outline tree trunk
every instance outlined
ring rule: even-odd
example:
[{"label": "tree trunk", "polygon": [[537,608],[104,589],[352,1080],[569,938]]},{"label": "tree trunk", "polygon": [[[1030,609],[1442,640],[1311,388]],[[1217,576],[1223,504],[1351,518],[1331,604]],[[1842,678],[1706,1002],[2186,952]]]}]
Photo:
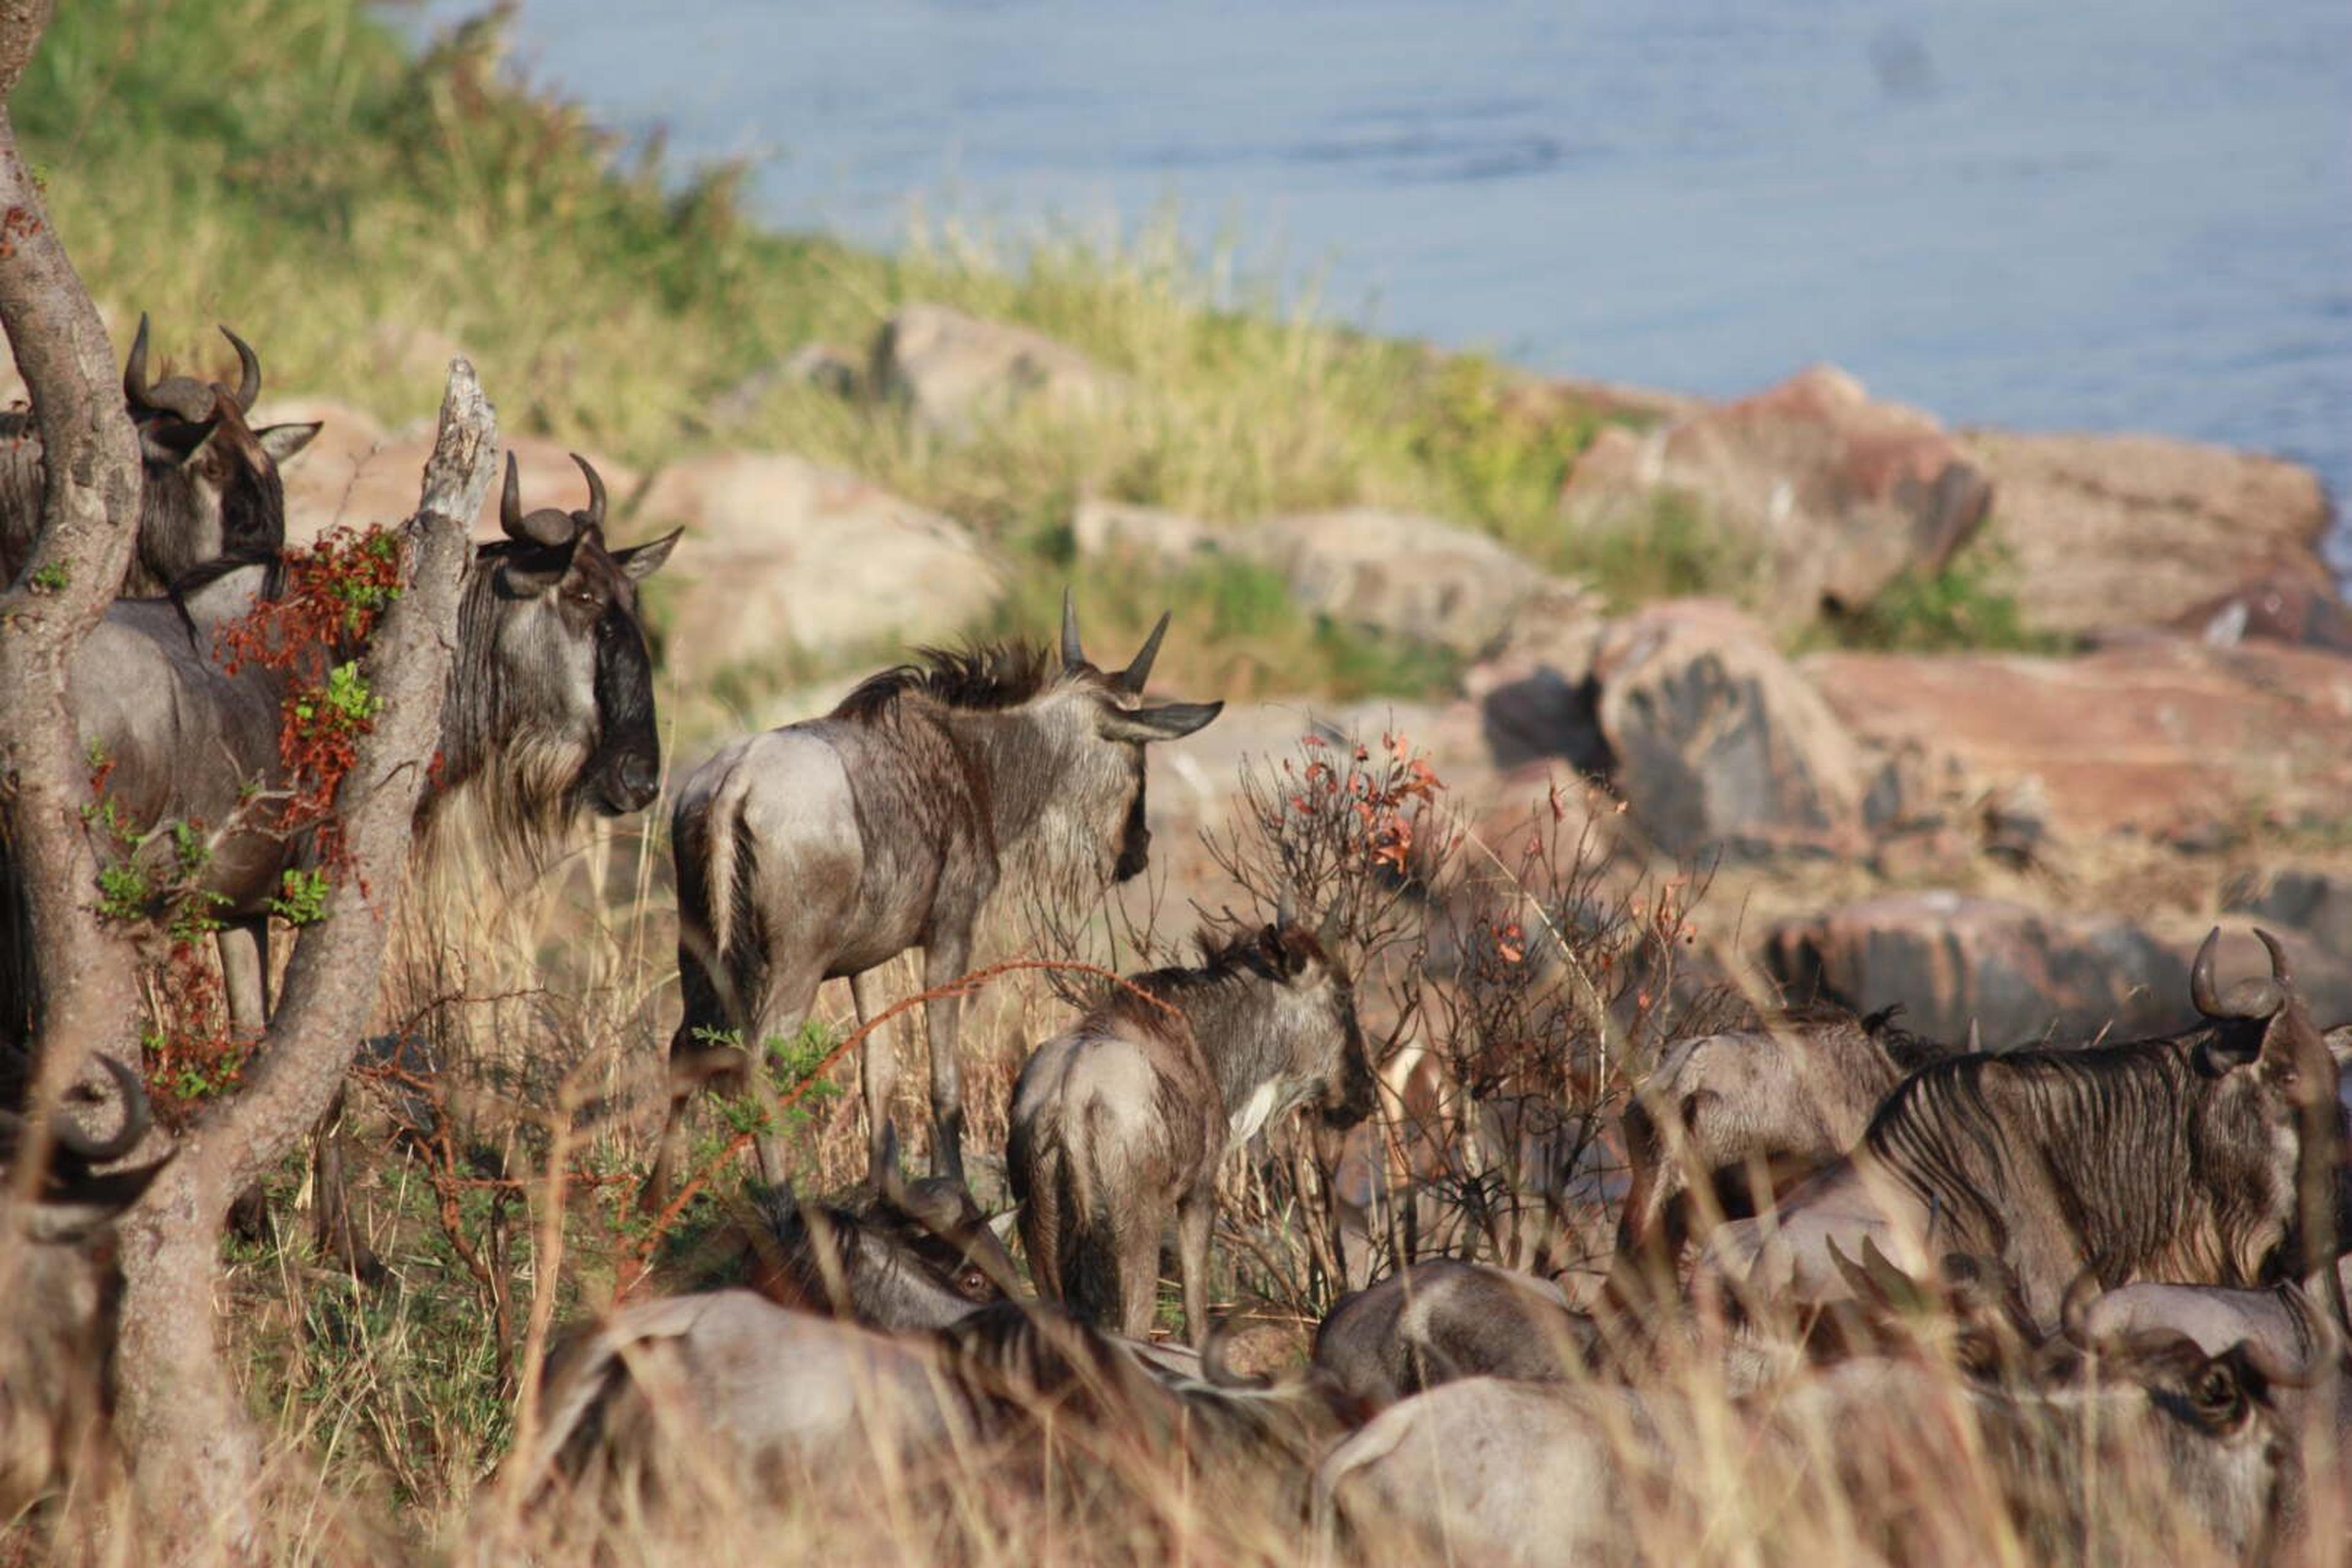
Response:
[{"label": "tree trunk", "polygon": [[[73,655],[115,595],[133,551],[142,485],[138,442],[118,389],[119,376],[107,331],[48,221],[5,108],[50,12],[46,0],[0,0],[0,318],[30,396],[44,456],[41,531],[22,576],[0,589],[0,846],[26,895],[37,1003],[34,1125],[46,1128],[50,1111],[100,1049],[136,1062],[139,1037],[135,968],[128,943],[100,921],[94,901],[97,863],[79,815],[92,795],[68,703],[67,679]],[[43,1163],[37,1150],[17,1162],[18,1179],[29,1181]]]},{"label": "tree trunk", "polygon": [[336,805],[350,855],[321,922],[300,934],[277,1014],[238,1093],[209,1109],[187,1132],[177,1158],[117,1226],[124,1282],[117,1347],[118,1431],[130,1458],[145,1554],[159,1561],[258,1556],[258,1446],[219,1352],[215,1305],[222,1227],[234,1197],[298,1147],[340,1091],[373,1006],[417,803],[438,738],[462,579],[471,555],[467,527],[488,497],[496,455],[495,418],[467,363],[454,361],[419,512],[405,526],[405,588],[380,620],[362,660],[362,676],[382,704]]}]

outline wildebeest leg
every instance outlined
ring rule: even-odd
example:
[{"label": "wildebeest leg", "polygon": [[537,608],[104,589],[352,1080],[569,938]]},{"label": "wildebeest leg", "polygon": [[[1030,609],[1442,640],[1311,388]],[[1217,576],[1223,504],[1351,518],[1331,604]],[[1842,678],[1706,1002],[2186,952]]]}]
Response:
[{"label": "wildebeest leg", "polygon": [[[860,1077],[861,1092],[867,1116],[869,1138],[869,1176],[878,1185],[883,1180],[892,1141],[888,1136],[891,1102],[898,1077],[897,1054],[890,1029],[876,1029],[861,1043]],[[866,989],[866,972],[847,978],[858,1028],[863,1029],[874,1015]]]},{"label": "wildebeest leg", "polygon": [[1177,1214],[1181,1284],[1188,1342],[1196,1348],[1205,1345],[1208,1325],[1207,1307],[1209,1249],[1214,1210],[1214,1192],[1212,1184],[1204,1184],[1180,1198]]},{"label": "wildebeest leg", "polygon": [[340,1089],[333,1102],[312,1135],[313,1243],[320,1254],[337,1262],[355,1279],[364,1281],[376,1279],[386,1272],[351,1218],[340,1129],[346,1104],[345,1092]]},{"label": "wildebeest leg", "polygon": [[1109,1222],[1112,1231],[1112,1247],[1118,1271],[1117,1290],[1120,1314],[1120,1331],[1134,1339],[1148,1339],[1156,1309],[1160,1277],[1160,1240],[1167,1216],[1164,1211],[1139,1214],[1132,1198],[1112,1197]]},{"label": "wildebeest leg", "polygon": [[[931,1166],[933,1174],[963,1184],[961,1145],[963,1114],[958,1056],[961,996],[944,995],[927,1001],[925,1009],[929,1058],[932,1118]],[[966,974],[971,945],[968,932],[937,933],[925,951],[924,984],[927,991],[937,992]]]}]

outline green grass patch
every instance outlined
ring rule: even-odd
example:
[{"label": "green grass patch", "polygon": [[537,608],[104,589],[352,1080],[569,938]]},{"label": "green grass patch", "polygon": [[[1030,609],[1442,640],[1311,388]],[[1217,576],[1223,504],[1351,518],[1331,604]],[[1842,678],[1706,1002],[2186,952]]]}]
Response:
[{"label": "green grass patch", "polygon": [[1906,574],[1861,611],[1827,618],[1809,628],[1800,643],[1804,649],[1832,647],[1859,651],[1929,653],[1971,650],[2059,655],[2072,650],[2073,643],[2064,635],[2031,627],[2007,586],[2012,566],[1993,546],[1979,544],[1963,550],[1937,574]]}]

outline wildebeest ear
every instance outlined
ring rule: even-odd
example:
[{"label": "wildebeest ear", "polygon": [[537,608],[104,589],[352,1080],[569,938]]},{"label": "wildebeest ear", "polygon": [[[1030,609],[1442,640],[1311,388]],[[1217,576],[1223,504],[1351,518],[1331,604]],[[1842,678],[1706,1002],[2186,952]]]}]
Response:
[{"label": "wildebeest ear", "polygon": [[557,587],[570,573],[576,554],[576,540],[563,544],[532,549],[507,562],[499,571],[497,581],[500,593],[514,598],[538,597]]},{"label": "wildebeest ear", "polygon": [[1105,707],[1097,727],[1106,738],[1139,743],[1179,739],[1197,731],[1217,717],[1224,704],[1221,701],[1205,703],[1170,703],[1131,710]]},{"label": "wildebeest ear", "polygon": [[320,422],[278,424],[255,431],[256,437],[273,463],[282,466],[304,449],[323,427]]},{"label": "wildebeest ear", "polygon": [[642,582],[658,570],[666,562],[683,532],[680,528],[663,537],[640,545],[611,552],[612,558],[624,574],[634,581]]}]

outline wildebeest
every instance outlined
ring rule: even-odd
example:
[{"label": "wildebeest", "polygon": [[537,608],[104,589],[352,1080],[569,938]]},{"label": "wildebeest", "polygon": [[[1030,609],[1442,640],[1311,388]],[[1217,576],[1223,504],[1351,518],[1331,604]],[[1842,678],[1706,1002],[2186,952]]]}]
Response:
[{"label": "wildebeest", "polygon": [[1197,1345],[1205,1334],[1208,1249],[1217,1171],[1227,1151],[1311,1099],[1335,1126],[1351,1125],[1374,1109],[1374,1090],[1348,973],[1317,935],[1284,919],[1203,951],[1199,966],[1157,970],[1128,980],[1067,1030],[1039,1046],[1024,1063],[1013,1090],[1007,1158],[1031,1272],[1047,1299],[1066,1301],[1081,1315],[1139,1338],[1149,1332],[1157,1289],[1160,1238],[1172,1215],[1177,1225],[1188,1334]]},{"label": "wildebeest", "polygon": [[[767,1041],[797,1033],[824,979],[847,978],[859,1019],[871,1016],[863,974],[912,946],[923,947],[925,988],[940,988],[967,972],[976,922],[1008,868],[1041,862],[1125,880],[1146,868],[1144,745],[1192,734],[1218,715],[1222,703],[1147,703],[1142,693],[1170,618],[1165,614],[1126,669],[1106,673],[1087,659],[1066,595],[1058,661],[1042,647],[1008,643],[960,652],[921,650],[922,664],[897,667],[865,680],[828,715],[736,741],[697,769],[677,794],[673,837],[679,884],[679,963],[685,1012],[671,1045],[672,1100],[661,1150],[644,1195],[649,1207],[663,1201],[682,1152],[684,1110],[696,1089],[716,1080],[747,1081],[755,1094],[773,1099],[759,1063]],[[934,1172],[961,1181],[961,1098],[956,1049],[961,1003],[952,995],[928,1003]],[[888,1041],[877,1033],[865,1041],[862,1079],[873,1164],[879,1169],[898,1067]],[[771,1135],[758,1148],[767,1180],[782,1179],[782,1155]]]},{"label": "wildebeest", "polygon": [[[93,1452],[103,1414],[104,1374],[110,1343],[102,1281],[104,1266],[92,1248],[110,1219],[137,1198],[162,1167],[161,1161],[131,1171],[98,1174],[97,1168],[130,1155],[150,1126],[147,1099],[137,1073],[110,1058],[100,1058],[120,1095],[121,1121],[113,1134],[96,1138],[63,1113],[52,1121],[49,1160],[27,1212],[0,1198],[0,1278],[6,1278],[9,1322],[0,1332],[0,1517],[15,1517],[59,1480],[78,1473]],[[23,1120],[12,1112],[0,1112],[0,1164],[22,1152],[26,1139]]]},{"label": "wildebeest", "polygon": [[[419,809],[424,826],[456,792],[471,791],[511,847],[524,847],[588,809],[614,816],[642,809],[656,792],[658,763],[651,672],[636,588],[667,557],[678,535],[618,552],[604,544],[604,486],[583,460],[591,495],[586,510],[522,512],[511,456],[501,511],[507,540],[478,547],[462,590],[456,656],[442,715],[439,765]],[[208,568],[173,599],[119,600],[76,654],[69,688],[81,742],[102,783],[102,800],[122,831],[144,842],[137,857],[158,890],[186,881],[218,920],[230,1008],[239,1029],[257,1032],[265,1024],[266,921],[287,869],[301,863],[306,842],[278,829],[276,807],[287,773],[280,753],[280,711],[292,675],[253,662],[229,674],[215,634],[274,593],[278,563],[228,562]],[[198,856],[158,827],[185,823],[202,840]]]},{"label": "wildebeest", "polygon": [[1495,1266],[1428,1258],[1339,1300],[1318,1329],[1312,1356],[1351,1395],[1377,1408],[1438,1384],[1482,1375],[1525,1381],[1558,1381],[1588,1363],[1595,1345],[1592,1321],[1570,1310],[1563,1293],[1552,1283]]},{"label": "wildebeest", "polygon": [[2258,1561],[2279,1513],[2293,1507],[2294,1425],[2273,1400],[2275,1371],[2242,1346],[2211,1357],[2174,1337],[2104,1359],[2099,1384],[2023,1390],[1982,1389],[1920,1363],[1857,1360],[1725,1405],[1706,1395],[1471,1380],[1448,1384],[1392,1406],[1334,1449],[1317,1475],[1319,1510],[1359,1541],[1381,1542],[1383,1556],[1534,1563],[1639,1563],[1696,1554],[1717,1510],[1767,1496],[1816,1552],[1889,1562],[1970,1560],[2002,1523],[2013,1528],[2029,1561],[2072,1561],[2113,1551],[2116,1533],[2138,1529],[2173,1561],[2194,1560],[2201,1538],[2230,1561]]},{"label": "wildebeest", "polygon": [[[727,1500],[816,1508],[918,1495],[930,1483],[960,1482],[996,1500],[1046,1485],[1066,1498],[1080,1468],[1117,1487],[1162,1479],[1176,1467],[1221,1467],[1294,1505],[1303,1504],[1307,1458],[1341,1429],[1349,1406],[1312,1377],[1278,1386],[1235,1388],[1163,1371],[1129,1344],[1043,1304],[994,1303],[933,1332],[893,1334],[780,1308],[747,1290],[729,1290],[632,1305],[557,1355],[539,1440],[514,1458],[523,1493],[543,1504],[553,1489],[635,1488],[653,1503],[684,1489]],[[1047,1483],[1038,1465],[1057,1465]]]},{"label": "wildebeest", "polygon": [[[285,534],[284,500],[278,468],[304,447],[321,428],[317,423],[276,425],[253,430],[245,422],[262,384],[258,355],[233,331],[221,328],[241,362],[236,390],[175,374],[151,385],[146,367],[148,322],[143,314],[126,366],[122,388],[141,444],[142,486],[137,542],[121,593],[135,595],[161,595],[204,563],[226,557],[257,561],[281,550]],[[41,447],[30,414],[0,414],[0,584],[14,579],[30,555],[41,517]]]},{"label": "wildebeest", "polygon": [[1018,1289],[1011,1260],[968,1192],[939,1176],[904,1183],[893,1172],[881,1189],[851,1205],[814,1205],[795,1199],[789,1185],[766,1189],[753,1199],[755,1216],[746,1227],[750,1263],[746,1284],[767,1300],[797,1310],[840,1316],[877,1329],[902,1330],[941,1328]]},{"label": "wildebeest", "polygon": [[[1693,1233],[1696,1207],[1710,1199],[1721,1215],[1737,1219],[1755,1213],[1760,1199],[1834,1161],[1857,1143],[1884,1097],[1905,1074],[1952,1053],[1895,1025],[1893,1009],[1859,1017],[1840,1008],[1820,1005],[1788,1009],[1756,1027],[1682,1040],[1666,1050],[1622,1113],[1631,1184],[1618,1225],[1619,1259],[1667,1271]],[[1692,1190],[1694,1178],[1705,1184],[1705,1195]]]},{"label": "wildebeest", "polygon": [[1929,1065],[1902,1081],[1876,1113],[1858,1151],[1795,1193],[1775,1220],[1744,1220],[1715,1233],[1693,1281],[1711,1300],[1745,1289],[1753,1299],[1814,1303],[1847,1293],[1827,1250],[1832,1239],[1858,1258],[1868,1237],[1905,1271],[1926,1276],[1947,1252],[1996,1259],[2015,1280],[2036,1324],[2054,1329],[2065,1290],[2087,1269],[2107,1288],[2144,1279],[2249,1287],[2294,1276],[2316,1226],[2333,1221],[2342,1142],[2336,1063],[2295,992],[2282,949],[2264,932],[2273,973],[2219,993],[2214,978],[2215,931],[2192,965],[2191,999],[2204,1022],[2173,1036],[2079,1050],[1966,1056]]}]

